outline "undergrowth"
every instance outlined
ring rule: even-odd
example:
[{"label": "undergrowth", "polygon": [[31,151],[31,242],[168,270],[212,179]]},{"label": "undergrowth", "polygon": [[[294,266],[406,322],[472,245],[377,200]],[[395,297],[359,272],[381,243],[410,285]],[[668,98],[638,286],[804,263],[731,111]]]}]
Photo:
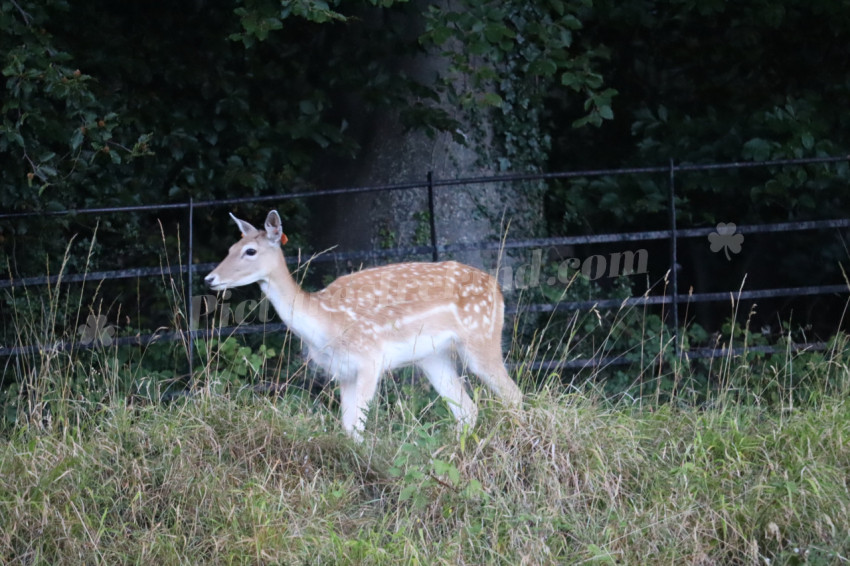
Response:
[{"label": "undergrowth", "polygon": [[[582,564],[840,564],[850,562],[850,365],[847,336],[840,334],[818,351],[795,349],[790,331],[777,353],[767,355],[748,328],[732,325],[718,346],[729,355],[705,361],[677,352],[670,330],[654,314],[623,308],[604,319],[597,310],[543,319],[529,340],[519,341],[516,326],[508,360],[526,396],[522,409],[508,410],[476,388],[483,409],[477,427],[458,438],[448,408],[409,372],[385,381],[367,422],[365,442],[357,445],[341,432],[334,388],[307,388],[311,377],[290,337],[266,346],[253,346],[219,333],[193,341],[194,364],[187,374],[150,372],[145,360],[185,364],[187,358],[148,344],[130,351],[109,341],[121,335],[73,335],[81,319],[102,314],[60,292],[58,283],[43,302],[26,293],[6,300],[42,317],[17,317],[17,345],[40,344],[5,366],[0,435],[0,564]],[[189,327],[179,283],[163,281],[174,296],[174,328]],[[632,365],[574,364],[608,359],[618,346]],[[80,351],[74,340],[93,339],[95,347]],[[682,351],[694,334],[686,329],[678,337]],[[175,383],[181,395],[165,395]]]},{"label": "undergrowth", "polygon": [[669,404],[651,408],[607,401],[591,388],[567,393],[549,388],[528,395],[523,410],[512,412],[488,401],[479,426],[459,443],[447,413],[426,410],[401,418],[383,403],[373,410],[362,446],[345,437],[329,409],[304,398],[201,395],[166,406],[107,404],[77,426],[19,425],[0,443],[0,562],[7,564],[556,564],[594,562],[628,564],[838,564],[850,557],[850,507],[846,470],[850,469],[850,406],[843,396],[829,397],[804,410],[780,411],[732,404],[708,410],[679,409]]}]

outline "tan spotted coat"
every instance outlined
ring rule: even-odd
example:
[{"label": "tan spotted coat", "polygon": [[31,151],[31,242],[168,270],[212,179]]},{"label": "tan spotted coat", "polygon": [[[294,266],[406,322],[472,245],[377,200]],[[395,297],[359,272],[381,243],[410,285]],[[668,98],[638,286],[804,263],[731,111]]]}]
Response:
[{"label": "tan spotted coat", "polygon": [[509,376],[503,363],[501,341],[505,304],[495,279],[483,271],[452,261],[437,263],[404,263],[368,269],[341,277],[322,290],[312,294],[302,290],[289,273],[280,244],[283,236],[279,215],[274,210],[267,216],[264,232],[233,216],[244,237],[231,247],[227,256],[205,279],[212,289],[221,290],[257,282],[285,324],[302,339],[312,360],[327,371],[340,385],[343,428],[356,439],[360,439],[366,412],[383,374],[397,367],[415,365],[421,368],[437,392],[446,399],[460,429],[475,424],[477,409],[458,374],[456,357],[495,393],[511,405],[519,405],[522,397],[520,390]]}]

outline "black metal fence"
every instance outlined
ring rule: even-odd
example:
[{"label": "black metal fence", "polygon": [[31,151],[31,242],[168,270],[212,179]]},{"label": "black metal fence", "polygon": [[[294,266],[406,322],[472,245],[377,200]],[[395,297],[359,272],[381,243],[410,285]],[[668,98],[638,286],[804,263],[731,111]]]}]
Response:
[{"label": "black metal fence", "polygon": [[[288,193],[265,196],[175,203],[30,212],[0,213],[0,221],[36,217],[74,215],[130,214],[145,211],[184,211],[188,223],[187,260],[185,265],[173,267],[149,267],[80,273],[61,274],[62,283],[93,282],[129,278],[160,277],[164,274],[186,277],[188,295],[186,312],[191,313],[194,302],[193,285],[197,273],[205,273],[215,267],[214,263],[195,264],[194,215],[198,209],[239,204],[271,202],[373,192],[427,190],[430,217],[430,245],[378,250],[325,253],[312,261],[382,260],[417,255],[431,257],[434,261],[453,253],[475,250],[516,250],[560,246],[638,242],[667,240],[669,249],[669,294],[636,296],[626,299],[606,299],[523,305],[523,312],[551,312],[556,310],[611,309],[636,305],[669,305],[672,320],[679,321],[679,304],[720,301],[841,294],[849,293],[844,284],[764,289],[737,289],[721,292],[680,293],[678,283],[679,243],[682,239],[708,237],[716,228],[681,228],[677,225],[676,182],[680,175],[691,172],[839,163],[850,161],[850,155],[820,158],[698,165],[677,165],[671,161],[667,166],[503,175],[455,179],[436,179],[430,171],[422,181],[367,187],[352,187]],[[665,230],[525,239],[465,244],[438,244],[435,220],[435,193],[452,187],[592,177],[666,174],[669,182],[669,225]],[[737,226],[740,235],[850,228],[850,218]],[[210,337],[214,332],[208,329],[186,329],[115,338],[110,343],[117,345],[146,345],[156,341],[183,340],[188,342],[191,357],[194,339]],[[609,358],[554,361],[537,360],[532,366],[538,368],[572,368],[629,363],[623,356]],[[0,345],[0,356],[14,356],[46,349],[66,350],[87,347],[79,341],[9,346]],[[0,280],[0,289],[56,284],[59,275]],[[215,330],[216,334],[242,334],[283,330],[283,324],[244,324]],[[730,351],[711,348],[699,348],[687,351],[690,357],[726,356]],[[824,348],[822,343],[803,345],[813,349]],[[516,305],[507,305],[508,314],[516,313]],[[775,351],[770,347],[760,347],[759,351],[769,353]]]}]

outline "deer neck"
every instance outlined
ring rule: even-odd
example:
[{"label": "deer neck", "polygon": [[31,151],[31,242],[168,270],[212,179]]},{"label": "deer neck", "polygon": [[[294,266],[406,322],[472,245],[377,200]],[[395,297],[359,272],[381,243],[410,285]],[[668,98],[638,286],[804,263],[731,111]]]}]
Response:
[{"label": "deer neck", "polygon": [[326,328],[322,309],[318,308],[317,300],[312,294],[305,291],[297,284],[286,266],[285,259],[281,257],[279,267],[270,273],[268,277],[259,282],[262,291],[287,327],[311,346],[319,346],[325,342]]}]

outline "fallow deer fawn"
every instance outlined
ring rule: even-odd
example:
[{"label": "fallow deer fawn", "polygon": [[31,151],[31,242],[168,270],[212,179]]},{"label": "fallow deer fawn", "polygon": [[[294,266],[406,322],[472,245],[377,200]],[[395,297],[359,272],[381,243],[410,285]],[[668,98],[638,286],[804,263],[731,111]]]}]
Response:
[{"label": "fallow deer fawn", "polygon": [[507,372],[502,357],[501,339],[504,311],[503,297],[494,278],[480,270],[452,261],[437,263],[404,263],[368,269],[341,277],[319,292],[309,293],[299,287],[288,270],[281,247],[286,240],[278,213],[271,210],[266,219],[264,232],[230,214],[244,237],[230,248],[227,256],[204,280],[215,291],[257,282],[283,321],[305,343],[310,358],[340,383],[342,423],[347,433],[360,441],[368,405],[375,395],[380,378],[386,371],[403,366],[415,365],[422,369],[437,392],[446,399],[460,429],[475,425],[478,409],[466,391],[456,369],[454,353],[494,392],[510,405],[521,404],[522,394]]}]

